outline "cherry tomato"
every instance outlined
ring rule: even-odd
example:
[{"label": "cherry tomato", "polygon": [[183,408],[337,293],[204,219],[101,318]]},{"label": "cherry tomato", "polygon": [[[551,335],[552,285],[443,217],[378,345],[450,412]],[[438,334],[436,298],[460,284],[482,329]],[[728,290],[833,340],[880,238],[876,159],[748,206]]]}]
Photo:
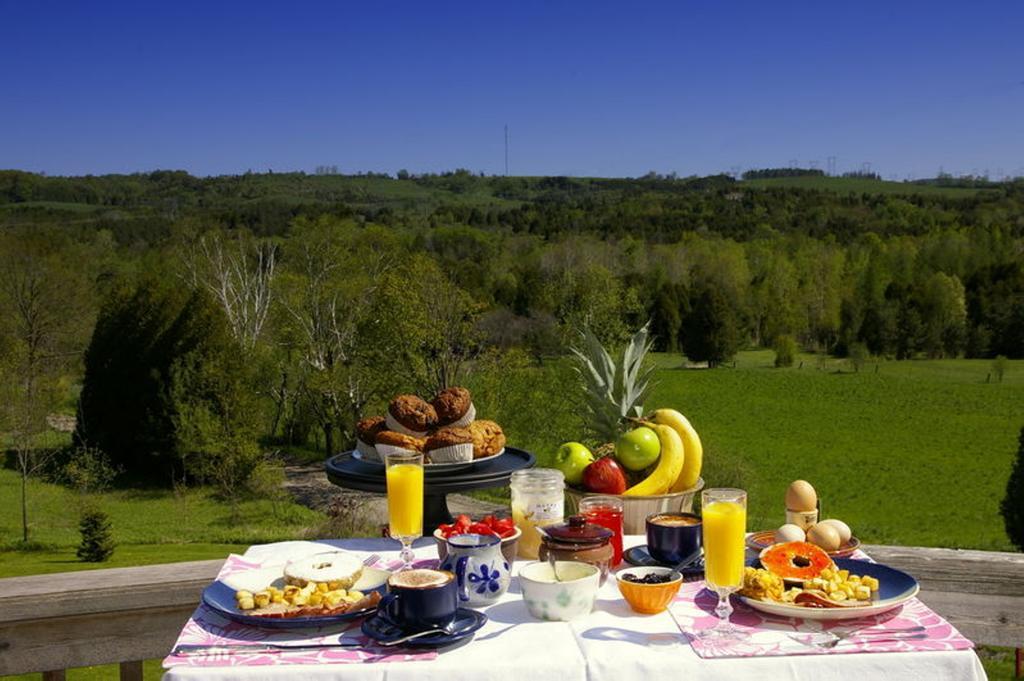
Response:
[{"label": "cherry tomato", "polygon": [[511,537],[515,532],[515,526],[511,519],[500,519],[495,523],[494,528],[497,533],[503,538]]},{"label": "cherry tomato", "polygon": [[492,528],[488,525],[481,522],[471,524],[467,531],[468,533],[485,535],[490,534],[496,534]]}]

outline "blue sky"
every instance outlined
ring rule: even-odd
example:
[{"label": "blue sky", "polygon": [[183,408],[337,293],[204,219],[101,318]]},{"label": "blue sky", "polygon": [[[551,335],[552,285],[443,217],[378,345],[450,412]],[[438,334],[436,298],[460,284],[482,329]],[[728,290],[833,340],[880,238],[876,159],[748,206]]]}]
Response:
[{"label": "blue sky", "polygon": [[503,171],[503,125],[511,127],[511,173],[630,176],[652,171],[703,174],[742,168],[816,163],[823,169],[831,155],[840,171],[870,166],[885,176],[933,176],[940,167],[955,173],[1024,174],[1024,2],[855,3],[687,2],[648,3],[231,2],[59,2],[0,0],[0,167],[70,174],[182,169],[198,174],[300,170],[333,163],[343,171],[434,171],[462,167],[494,174]]}]

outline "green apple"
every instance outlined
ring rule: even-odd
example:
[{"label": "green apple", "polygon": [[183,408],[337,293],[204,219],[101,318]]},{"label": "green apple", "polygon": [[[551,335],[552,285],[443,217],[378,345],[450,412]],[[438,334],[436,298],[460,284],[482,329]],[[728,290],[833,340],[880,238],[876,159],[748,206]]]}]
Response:
[{"label": "green apple", "polygon": [[555,467],[563,473],[566,483],[574,485],[582,484],[583,470],[595,460],[594,456],[586,446],[577,442],[569,442],[562,445],[557,451],[554,459]]},{"label": "green apple", "polygon": [[650,427],[639,427],[625,433],[619,437],[615,444],[615,454],[620,463],[630,471],[641,471],[653,464],[658,458],[660,454],[660,442],[658,436]]}]

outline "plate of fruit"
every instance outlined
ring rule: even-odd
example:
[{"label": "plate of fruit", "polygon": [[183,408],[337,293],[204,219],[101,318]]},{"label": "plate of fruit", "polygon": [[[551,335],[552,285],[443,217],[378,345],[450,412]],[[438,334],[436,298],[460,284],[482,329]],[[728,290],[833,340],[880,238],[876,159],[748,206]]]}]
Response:
[{"label": "plate of fruit", "polygon": [[900,607],[919,592],[918,582],[909,574],[885,565],[849,558],[833,558],[818,546],[805,542],[786,542],[773,545],[762,551],[759,558],[745,568],[743,585],[738,594],[740,601],[751,607],[773,615],[823,621],[849,619],[881,614]]},{"label": "plate of fruit", "polygon": [[673,409],[659,409],[645,417],[632,419],[633,426],[617,437],[614,442],[592,451],[579,442],[564,443],[555,454],[555,466],[562,471],[568,484],[583,492],[632,496],[653,496],[689,490],[695,485],[700,476],[702,461],[702,447],[699,437],[684,415]]},{"label": "plate of fruit", "polygon": [[572,349],[583,398],[580,410],[588,440],[567,442],[555,453],[553,464],[565,476],[568,513],[576,512],[579,502],[588,495],[616,495],[622,499],[624,533],[641,534],[645,531],[644,519],[652,513],[691,510],[693,497],[704,486],[700,474],[703,461],[703,448],[696,429],[682,413],[672,408],[645,409],[645,401],[650,391],[653,364],[644,360],[651,347],[650,329],[645,325],[617,352],[605,347],[591,331],[585,331],[581,343]]},{"label": "plate of fruit", "polygon": [[700,475],[702,463],[702,447],[699,437],[684,415],[673,409],[657,409],[648,416],[633,420],[634,426],[617,437],[614,443],[592,450],[578,442],[564,443],[555,454],[554,464],[565,476],[570,510],[588,495],[617,495],[623,500],[624,531],[628,534],[641,534],[645,531],[644,520],[651,513],[691,510],[693,497],[704,486]]}]

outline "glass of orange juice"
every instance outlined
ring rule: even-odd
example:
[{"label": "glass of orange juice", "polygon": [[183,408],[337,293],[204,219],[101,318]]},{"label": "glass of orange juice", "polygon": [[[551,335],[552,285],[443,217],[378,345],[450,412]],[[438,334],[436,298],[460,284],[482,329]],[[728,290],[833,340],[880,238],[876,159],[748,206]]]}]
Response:
[{"label": "glass of orange juice", "polygon": [[400,450],[385,456],[389,530],[390,536],[402,542],[401,557],[403,564],[400,570],[410,569],[414,557],[411,544],[423,535],[423,515],[424,481],[423,453],[414,451]]},{"label": "glass of orange juice", "polygon": [[703,544],[705,567],[705,580],[708,588],[716,592],[720,601],[715,609],[720,621],[714,627],[697,634],[704,638],[735,639],[744,637],[742,633],[733,626],[729,620],[733,610],[729,596],[742,587],[745,561],[746,507],[747,493],[738,489],[718,488],[702,491],[702,512]]}]

